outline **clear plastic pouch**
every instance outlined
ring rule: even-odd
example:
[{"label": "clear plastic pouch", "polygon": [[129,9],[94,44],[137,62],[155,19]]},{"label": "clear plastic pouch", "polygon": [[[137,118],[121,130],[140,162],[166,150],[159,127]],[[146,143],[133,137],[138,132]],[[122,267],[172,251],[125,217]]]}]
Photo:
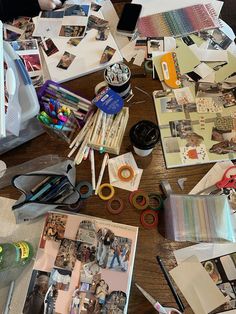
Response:
[{"label": "clear plastic pouch", "polygon": [[182,195],[170,194],[164,202],[165,220],[165,227],[166,237],[172,240],[177,241],[209,242],[223,242],[230,241],[235,242],[234,225],[235,216],[230,207],[227,197],[224,195]]}]

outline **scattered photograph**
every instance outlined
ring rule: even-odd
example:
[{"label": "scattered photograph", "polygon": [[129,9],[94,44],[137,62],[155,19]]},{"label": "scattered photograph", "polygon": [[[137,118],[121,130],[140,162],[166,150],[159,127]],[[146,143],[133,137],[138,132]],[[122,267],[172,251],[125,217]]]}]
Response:
[{"label": "scattered photograph", "polygon": [[44,43],[41,41],[39,45],[40,45],[40,46],[48,57],[58,52],[59,51],[55,44],[51,38],[49,38],[44,40]]},{"label": "scattered photograph", "polygon": [[28,50],[37,50],[38,48],[37,42],[34,38],[33,40],[26,40],[14,41],[10,42],[11,45],[15,51]]},{"label": "scattered photograph", "polygon": [[147,37],[147,54],[148,58],[152,58],[152,53],[156,51],[160,51],[158,52],[164,51],[164,37]]},{"label": "scattered photograph", "polygon": [[116,51],[117,50],[109,46],[106,46],[105,50],[103,52],[100,60],[100,64],[103,64],[109,62],[112,58]]},{"label": "scattered photograph", "polygon": [[78,241],[78,248],[77,255],[77,259],[83,263],[93,262],[95,260],[96,256],[96,249],[95,245],[90,245],[92,244],[85,243]]},{"label": "scattered photograph", "polygon": [[68,68],[71,64],[75,58],[75,55],[72,54],[66,51],[65,51],[58,64],[57,67],[63,69],[67,70]]},{"label": "scattered photograph", "polygon": [[236,89],[233,90],[229,92],[224,93],[220,96],[217,97],[217,101],[221,104],[223,104],[224,108],[228,108],[236,105]]},{"label": "scattered photograph", "polygon": [[64,238],[61,243],[59,248],[57,256],[55,260],[55,266],[65,269],[69,270],[73,270],[77,257],[78,248],[78,244],[77,241],[69,240],[71,239],[66,239]]},{"label": "scattered photograph", "polygon": [[222,280],[219,272],[217,266],[216,262],[214,260],[211,260],[204,262],[203,265],[206,270],[212,279],[215,283],[215,284],[219,284],[222,283]]},{"label": "scattered photograph", "polygon": [[99,30],[101,28],[108,28],[109,23],[108,21],[98,17],[94,15],[90,15],[88,19],[87,28],[87,30],[94,29],[92,28]]},{"label": "scattered photograph", "polygon": [[97,246],[96,259],[98,264],[101,268],[105,268],[107,267],[109,251],[111,245],[114,241],[115,236],[113,232],[109,229],[105,228],[100,228],[97,232]]},{"label": "scattered photograph", "polygon": [[227,255],[220,257],[220,261],[223,267],[225,273],[229,281],[230,280],[236,280],[236,273],[235,262],[235,257],[231,258],[230,254],[228,255]]},{"label": "scattered photograph", "polygon": [[104,27],[106,28],[102,28],[98,29],[97,34],[95,38],[96,38],[96,40],[104,41],[108,39],[109,33],[110,32],[108,27]]},{"label": "scattered photograph", "polygon": [[5,27],[4,28],[4,40],[9,41],[14,41],[18,40],[22,35],[23,33],[24,32],[19,29],[15,28],[15,30],[9,29]]},{"label": "scattered photograph", "polygon": [[94,2],[92,2],[91,5],[91,10],[96,11],[94,12],[98,12],[101,7],[102,6]]},{"label": "scattered photograph", "polygon": [[125,272],[128,270],[129,260],[131,248],[131,240],[126,238],[116,236],[115,235],[114,240],[110,246],[110,248],[108,258],[108,267],[110,270],[121,271]]},{"label": "scattered photograph", "polygon": [[64,11],[64,16],[84,16],[84,17],[88,16],[90,6],[88,5],[73,5],[69,7]]},{"label": "scattered photograph", "polygon": [[80,223],[76,237],[76,240],[81,242],[85,242],[90,244],[95,245],[97,241],[96,234],[95,226],[94,226],[93,222],[88,220],[85,220]]},{"label": "scattered photograph", "polygon": [[44,299],[48,290],[49,286],[49,281],[50,273],[41,271],[33,270],[31,277],[30,282],[27,293],[26,299],[24,305],[23,312],[24,314],[39,313],[45,313],[44,310],[45,310],[44,305]]},{"label": "scattered photograph", "polygon": [[175,97],[174,96],[172,97],[162,97],[160,100],[161,110],[163,113],[166,112],[183,112],[183,106],[177,102]]},{"label": "scattered photograph", "polygon": [[182,87],[184,88],[174,89],[173,91],[175,96],[178,103],[179,104],[183,106],[189,104],[195,104],[194,96],[193,95],[189,87]]},{"label": "scattered photograph", "polygon": [[165,137],[164,140],[164,148],[167,154],[168,153],[179,153],[180,151],[179,143],[178,142],[178,138],[176,137]]},{"label": "scattered photograph", "polygon": [[95,293],[94,294],[98,301],[99,306],[101,307],[106,304],[106,300],[109,294],[109,286],[105,281],[104,279],[101,279],[97,284],[95,289]]},{"label": "scattered photograph", "polygon": [[107,313],[123,313],[127,301],[127,297],[125,292],[121,291],[112,291],[109,295],[106,300],[105,308]]},{"label": "scattered photograph", "polygon": [[195,147],[199,146],[203,143],[204,139],[202,136],[194,132],[190,132],[192,133],[188,133],[184,138],[186,141],[186,147]]},{"label": "scattered photograph", "polygon": [[71,25],[62,25],[60,31],[59,36],[68,37],[83,37],[83,36],[85,32],[85,26]]},{"label": "scattered photograph", "polygon": [[76,47],[81,42],[82,38],[80,37],[81,38],[77,37],[72,37],[74,38],[70,38],[67,43],[68,44]]},{"label": "scattered photograph", "polygon": [[41,11],[40,18],[48,18],[52,19],[50,18],[56,19],[63,18],[64,14],[64,11],[56,10],[52,10],[54,11]]},{"label": "scattered photograph", "polygon": [[50,278],[49,281],[49,286],[54,285],[57,290],[59,290],[68,291],[71,279],[71,272],[72,271],[58,268],[53,268],[51,272]]},{"label": "scattered photograph", "polygon": [[99,274],[101,272],[101,268],[100,267],[96,262],[97,261],[94,261],[83,265],[83,269],[85,272],[86,273],[91,276],[93,276]]},{"label": "scattered photograph", "polygon": [[102,305],[100,305],[98,300],[92,293],[88,292],[80,292],[79,295],[81,299],[79,312],[72,312],[69,314],[76,313],[76,314],[79,313],[83,314],[90,313],[101,313],[101,311]]},{"label": "scattered photograph", "polygon": [[187,134],[193,132],[191,122],[191,120],[177,120],[175,121],[170,121],[169,123],[171,134],[174,138],[175,137],[185,138]]},{"label": "scattered photograph", "polygon": [[226,283],[219,284],[218,287],[225,297],[229,298],[230,301],[234,301],[235,302],[230,304],[235,306],[233,306],[234,309],[236,305],[235,305],[236,297],[235,293],[230,283],[231,282],[224,282]]},{"label": "scattered photograph", "polygon": [[225,50],[229,47],[232,42],[232,40],[223,32],[219,29],[214,29],[212,35],[209,36],[210,40],[210,42],[208,48],[209,49],[221,49]]},{"label": "scattered photograph", "polygon": [[224,141],[223,135],[224,131],[220,130],[216,129],[218,128],[213,127],[212,130],[211,140],[220,142]]},{"label": "scattered photograph", "polygon": [[218,95],[216,94],[222,93],[222,85],[218,83],[199,83],[197,86],[197,97],[212,97],[212,94]]},{"label": "scattered photograph", "polygon": [[32,39],[33,37],[33,33],[35,28],[35,24],[33,23],[28,23],[26,26],[24,34],[24,38],[27,39]]},{"label": "scattered photograph", "polygon": [[166,89],[168,90],[158,90],[156,91],[154,96],[155,98],[159,98],[167,96],[172,96],[172,90],[170,89]]},{"label": "scattered photograph", "polygon": [[[64,237],[65,230],[67,219],[67,215],[62,215],[60,214],[58,215],[54,213],[49,213],[46,219],[45,228],[44,226],[43,235],[43,240],[51,240],[58,241],[63,239]],[[41,245],[40,248],[42,248]]]},{"label": "scattered photograph", "polygon": [[25,66],[30,76],[34,76],[37,75],[37,71],[42,71],[42,68],[39,54],[21,54],[20,56],[23,60]]},{"label": "scattered photograph", "polygon": [[8,23],[11,25],[17,28],[21,29],[25,29],[28,23],[29,23],[31,19],[32,18],[28,17],[22,16],[24,17],[20,17],[13,20],[12,23]]},{"label": "scattered photograph", "polygon": [[71,302],[69,314],[79,314],[80,310],[80,304],[82,300],[82,296],[80,294],[80,289],[78,288],[75,290],[74,291],[72,295],[72,302]]}]

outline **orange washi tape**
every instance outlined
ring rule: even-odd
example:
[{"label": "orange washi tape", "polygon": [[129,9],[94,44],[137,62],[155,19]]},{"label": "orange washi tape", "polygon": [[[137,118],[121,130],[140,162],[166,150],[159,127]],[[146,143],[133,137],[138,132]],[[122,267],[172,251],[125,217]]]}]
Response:
[{"label": "orange washi tape", "polygon": [[121,165],[123,166],[119,167],[117,175],[120,180],[126,182],[131,181],[134,177],[134,171],[132,167],[128,165]]}]

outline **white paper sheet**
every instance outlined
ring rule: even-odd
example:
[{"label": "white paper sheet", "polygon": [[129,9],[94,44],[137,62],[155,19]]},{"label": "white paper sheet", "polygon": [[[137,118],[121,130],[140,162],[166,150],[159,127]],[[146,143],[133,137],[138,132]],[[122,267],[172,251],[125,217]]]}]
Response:
[{"label": "white paper sheet", "polygon": [[183,262],[178,266],[170,271],[171,275],[187,301],[193,310],[195,314],[206,314],[210,312],[219,306],[225,303],[225,298],[211,278],[205,269],[201,264],[196,256],[191,256]]}]

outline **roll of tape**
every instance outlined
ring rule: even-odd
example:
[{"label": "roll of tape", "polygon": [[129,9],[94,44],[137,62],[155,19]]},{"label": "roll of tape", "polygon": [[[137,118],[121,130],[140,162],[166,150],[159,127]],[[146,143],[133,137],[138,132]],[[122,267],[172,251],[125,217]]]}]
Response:
[{"label": "roll of tape", "polygon": [[[148,193],[149,199],[149,205],[150,209],[154,210],[158,210],[162,209],[163,201],[161,195],[156,193],[150,193],[149,195]],[[151,200],[153,200],[157,202],[157,206],[153,206],[151,203]]]},{"label": "roll of tape", "polygon": [[[133,168],[129,165],[121,165],[123,166],[119,167],[117,175],[120,180],[126,182],[127,182],[131,181],[134,177],[134,172]],[[126,173],[128,173],[128,176],[126,176]]]},{"label": "roll of tape", "polygon": [[151,60],[149,60],[145,62],[144,65],[146,71],[148,72],[152,72],[153,70],[153,65]]},{"label": "roll of tape", "polygon": [[[137,209],[142,210],[147,208],[149,204],[149,198],[147,193],[140,191],[136,193],[135,193],[132,198],[132,202],[134,207]],[[141,198],[142,200],[140,203],[138,200],[138,198]],[[145,201],[143,204],[143,200]]]},{"label": "roll of tape", "polygon": [[[93,193],[93,189],[91,183],[90,183],[86,181],[80,181],[76,186],[76,190],[80,193],[81,197],[81,199],[86,199],[92,195]],[[84,193],[81,192],[81,191],[83,187],[87,187],[88,188],[88,192]]]},{"label": "roll of tape", "polygon": [[[124,204],[121,198],[117,197],[114,197],[109,200],[108,199],[107,205],[107,209],[110,213],[114,214],[118,214],[122,212],[124,208]],[[113,208],[114,203],[118,203],[119,204],[118,208],[114,207]]]},{"label": "roll of tape", "polygon": [[[132,206],[134,206],[133,203],[133,196],[137,193],[141,192],[141,190],[136,190],[132,192],[131,192],[129,196],[129,201]],[[142,205],[146,204],[145,203],[145,199],[140,199],[142,200],[138,202]]]},{"label": "roll of tape", "polygon": [[[158,223],[158,216],[157,212],[150,209],[147,209],[142,212],[140,217],[140,221],[143,227],[148,229],[152,228],[157,227]],[[152,216],[153,220],[153,221],[154,222],[150,223],[146,221],[146,216],[148,216],[148,215]]]},{"label": "roll of tape", "polygon": [[99,92],[103,89],[108,86],[107,82],[105,81],[103,81],[101,82],[96,85],[94,90],[95,94],[95,95],[99,94]]},{"label": "roll of tape", "polygon": [[[115,190],[113,186],[112,185],[108,183],[103,183],[105,184],[100,185],[98,192],[98,196],[103,200],[107,200],[111,199],[114,195],[115,194]],[[102,193],[102,192],[104,188],[108,188],[110,190],[110,194],[106,196]]]}]

